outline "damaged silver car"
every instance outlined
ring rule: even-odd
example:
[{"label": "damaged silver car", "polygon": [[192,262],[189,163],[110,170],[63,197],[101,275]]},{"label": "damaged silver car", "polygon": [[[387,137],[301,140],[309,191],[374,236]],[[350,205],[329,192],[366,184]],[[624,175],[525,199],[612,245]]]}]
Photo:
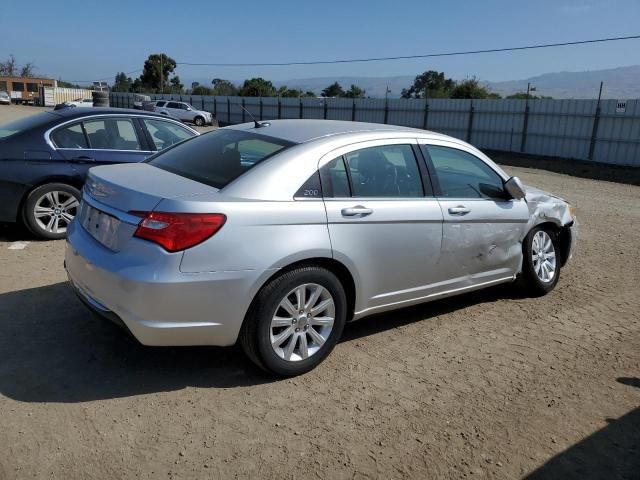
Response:
[{"label": "damaged silver car", "polygon": [[299,375],[317,366],[335,347],[346,321],[495,285],[516,282],[530,295],[545,295],[557,285],[562,267],[570,259],[577,238],[573,208],[562,199],[522,185],[474,147],[455,138],[431,132],[379,124],[314,120],[274,120],[227,127],[176,145],[140,164],[91,168],[77,219],[69,228],[66,262],[69,278],[80,298],[94,311],[126,327],[144,345],[231,345],[238,342],[259,367],[279,375]]}]

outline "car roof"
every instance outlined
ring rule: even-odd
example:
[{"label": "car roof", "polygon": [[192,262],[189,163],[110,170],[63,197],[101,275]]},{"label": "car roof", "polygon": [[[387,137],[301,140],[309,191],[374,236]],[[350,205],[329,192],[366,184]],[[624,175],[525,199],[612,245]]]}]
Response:
[{"label": "car roof", "polygon": [[230,129],[251,131],[255,133],[283,139],[295,143],[304,143],[332,136],[361,133],[384,132],[403,132],[422,136],[426,134],[433,136],[448,138],[444,135],[433,132],[408,127],[393,125],[359,122],[331,120],[297,119],[289,119],[285,120],[272,120],[261,122],[264,126],[258,130],[253,122],[224,127]]},{"label": "car roof", "polygon": [[106,114],[131,115],[154,116],[165,118],[167,117],[154,112],[141,110],[105,107],[94,107],[89,109],[67,108],[48,112],[50,113],[65,118],[78,118],[88,116]]}]

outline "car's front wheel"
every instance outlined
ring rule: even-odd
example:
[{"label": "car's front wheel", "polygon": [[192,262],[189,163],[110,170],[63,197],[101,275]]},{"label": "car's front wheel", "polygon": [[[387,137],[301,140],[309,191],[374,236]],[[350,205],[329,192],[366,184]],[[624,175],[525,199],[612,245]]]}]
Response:
[{"label": "car's front wheel", "polygon": [[24,205],[24,218],[27,226],[37,237],[48,239],[60,239],[65,237],[68,225],[76,215],[79,205],[81,194],[75,187],[60,183],[51,183],[40,186],[29,193]]},{"label": "car's front wheel", "polygon": [[246,317],[240,336],[240,342],[245,353],[260,367],[279,376],[293,376],[302,374],[314,368],[326,358],[334,348],[342,333],[346,319],[347,307],[346,297],[343,286],[336,276],[326,269],[314,266],[306,266],[287,272],[274,279],[259,292]]},{"label": "car's front wheel", "polygon": [[204,126],[205,122],[204,118],[200,116],[199,116],[194,119],[194,121],[195,125],[200,127],[203,126]]},{"label": "car's front wheel", "polygon": [[560,274],[560,265],[558,237],[551,227],[540,226],[531,230],[523,242],[523,262],[522,271],[518,278],[519,286],[527,293],[534,296],[540,296],[549,293],[557,284]]}]

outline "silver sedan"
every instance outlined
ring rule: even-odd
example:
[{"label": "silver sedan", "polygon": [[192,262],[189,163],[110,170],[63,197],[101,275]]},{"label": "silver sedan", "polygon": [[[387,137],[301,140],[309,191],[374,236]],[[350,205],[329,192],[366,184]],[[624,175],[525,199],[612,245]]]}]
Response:
[{"label": "silver sedan", "polygon": [[386,125],[316,120],[284,120],[232,126],[183,142],[138,164],[96,167],[90,170],[79,213],[69,229],[65,261],[70,281],[78,295],[93,311],[126,327],[143,345],[240,345],[257,365],[278,375],[299,375],[317,366],[335,346],[347,321],[494,285],[515,282],[530,295],[545,295],[558,283],[561,268],[571,256],[577,236],[573,207],[558,197],[522,185],[473,146],[442,134]]}]

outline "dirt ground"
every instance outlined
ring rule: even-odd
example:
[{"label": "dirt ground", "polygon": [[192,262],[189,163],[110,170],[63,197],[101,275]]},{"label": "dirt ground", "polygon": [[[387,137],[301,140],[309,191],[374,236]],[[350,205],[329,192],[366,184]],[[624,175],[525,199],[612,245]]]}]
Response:
[{"label": "dirt ground", "polygon": [[237,348],[153,348],[137,345],[117,328],[91,316],[68,288],[62,266],[64,241],[36,241],[17,227],[0,226],[0,479],[27,478],[101,479],[106,478],[276,478],[363,479],[367,478],[614,479],[640,479],[640,187],[576,178],[540,170],[506,167],[529,184],[558,193],[577,205],[580,236],[576,256],[562,272],[558,287],[545,298],[522,298],[505,286],[374,317],[351,324],[330,358],[310,374],[290,380],[275,380],[256,370]]}]

